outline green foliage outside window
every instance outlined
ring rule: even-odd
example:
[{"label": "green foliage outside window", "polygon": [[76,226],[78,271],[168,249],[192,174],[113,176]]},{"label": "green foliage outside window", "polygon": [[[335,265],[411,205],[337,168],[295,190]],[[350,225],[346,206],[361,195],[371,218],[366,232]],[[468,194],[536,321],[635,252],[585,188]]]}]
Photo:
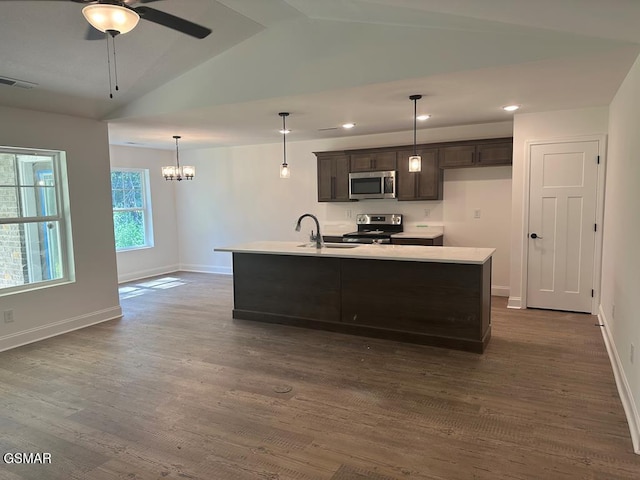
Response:
[{"label": "green foliage outside window", "polygon": [[132,248],[145,246],[147,242],[145,227],[145,212],[144,171],[111,171],[113,217],[116,249]]}]

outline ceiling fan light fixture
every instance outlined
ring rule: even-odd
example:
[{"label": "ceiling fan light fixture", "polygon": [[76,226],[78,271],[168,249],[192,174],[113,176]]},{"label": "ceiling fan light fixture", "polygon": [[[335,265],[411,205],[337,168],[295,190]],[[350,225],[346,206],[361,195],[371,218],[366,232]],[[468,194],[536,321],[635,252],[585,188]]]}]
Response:
[{"label": "ceiling fan light fixture", "polygon": [[110,31],[114,31],[120,34],[124,34],[129,32],[135,28],[140,18],[137,12],[131,9],[117,5],[111,4],[91,4],[83,8],[82,12],[87,21],[96,29],[104,33]]}]

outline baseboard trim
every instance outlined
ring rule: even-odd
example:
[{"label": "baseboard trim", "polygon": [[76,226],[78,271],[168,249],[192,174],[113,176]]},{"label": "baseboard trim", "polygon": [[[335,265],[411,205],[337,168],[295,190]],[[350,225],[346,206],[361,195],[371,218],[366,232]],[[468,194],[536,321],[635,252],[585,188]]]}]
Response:
[{"label": "baseboard trim", "polygon": [[173,273],[179,270],[179,266],[177,265],[169,265],[161,267],[133,272],[126,274],[118,275],[118,283],[120,284],[147,278],[155,276],[168,274]]},{"label": "baseboard trim", "polygon": [[514,297],[510,296],[508,301],[507,308],[516,309],[520,309],[527,308],[522,305],[522,298],[520,297]]},{"label": "baseboard trim", "polygon": [[632,441],[634,452],[640,455],[640,416],[637,409],[632,392],[624,372],[618,352],[610,332],[608,321],[601,305],[599,305],[598,314],[599,323],[602,325],[601,330],[614,375],[616,384],[622,405],[626,415]]},{"label": "baseboard trim", "polygon": [[231,267],[224,267],[208,265],[182,264],[181,263],[179,271],[182,271],[200,273],[207,273],[227,275],[232,275],[233,272]]},{"label": "baseboard trim", "polygon": [[0,337],[0,352],[11,349],[59,335],[100,323],[111,320],[117,319],[123,316],[121,307],[119,305],[113,307],[66,319],[45,325],[18,332]]},{"label": "baseboard trim", "polygon": [[491,287],[491,296],[509,297],[510,287],[506,286],[495,286],[495,285]]}]

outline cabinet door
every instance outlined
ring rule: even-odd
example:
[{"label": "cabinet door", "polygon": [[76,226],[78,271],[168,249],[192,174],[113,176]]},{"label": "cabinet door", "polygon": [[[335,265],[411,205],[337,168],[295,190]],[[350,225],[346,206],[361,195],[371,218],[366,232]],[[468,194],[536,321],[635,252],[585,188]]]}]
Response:
[{"label": "cabinet door", "polygon": [[438,149],[422,149],[417,152],[422,158],[421,171],[417,177],[416,194],[416,200],[435,200],[442,199],[443,181],[443,173],[438,165]]},{"label": "cabinet door", "polygon": [[417,155],[420,155],[422,159],[421,172],[409,172],[409,156],[413,155],[413,150],[400,151],[397,153],[398,163],[398,169],[397,198],[399,201],[422,200],[437,200],[442,198],[442,184],[443,176],[442,172],[438,166],[438,149],[420,149],[416,150]]},{"label": "cabinet door", "polygon": [[452,168],[473,166],[475,161],[476,149],[476,145],[462,145],[460,146],[452,146],[440,148],[440,168]]},{"label": "cabinet door", "polygon": [[396,152],[394,151],[392,152],[380,152],[375,154],[373,160],[373,169],[379,171],[396,171]]},{"label": "cabinet door", "polygon": [[350,157],[347,155],[343,155],[335,157],[335,170],[333,193],[333,199],[336,201],[349,201],[349,171]]},{"label": "cabinet door", "polygon": [[512,165],[512,155],[513,147],[511,142],[504,142],[506,143],[484,144],[477,145],[477,166],[490,165]]},{"label": "cabinet door", "polygon": [[350,161],[350,172],[360,172],[369,171],[373,170],[373,154],[352,154]]},{"label": "cabinet door", "polygon": [[333,187],[335,175],[335,162],[334,157],[318,157],[317,161],[318,183],[318,201],[321,202],[331,201],[333,196]]},{"label": "cabinet door", "polygon": [[396,170],[396,151],[387,151],[379,152],[373,151],[371,152],[364,152],[351,155],[351,160],[350,167],[352,172],[381,171]]}]

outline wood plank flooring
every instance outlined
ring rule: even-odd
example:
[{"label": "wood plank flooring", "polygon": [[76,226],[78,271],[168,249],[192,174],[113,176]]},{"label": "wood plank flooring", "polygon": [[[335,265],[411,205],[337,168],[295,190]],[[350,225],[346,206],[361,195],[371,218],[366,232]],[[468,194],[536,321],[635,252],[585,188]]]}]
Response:
[{"label": "wood plank flooring", "polygon": [[8,465],[0,462],[0,480],[125,479],[278,480],[523,479],[640,479],[640,456],[634,455],[627,425],[599,328],[593,316],[535,310],[507,311],[505,298],[493,298],[493,337],[484,355],[292,327],[232,320],[232,278],[206,274],[174,273],[184,285],[152,284],[128,294],[145,293],[121,300],[125,317],[0,354],[0,452],[51,452],[51,465]]}]

